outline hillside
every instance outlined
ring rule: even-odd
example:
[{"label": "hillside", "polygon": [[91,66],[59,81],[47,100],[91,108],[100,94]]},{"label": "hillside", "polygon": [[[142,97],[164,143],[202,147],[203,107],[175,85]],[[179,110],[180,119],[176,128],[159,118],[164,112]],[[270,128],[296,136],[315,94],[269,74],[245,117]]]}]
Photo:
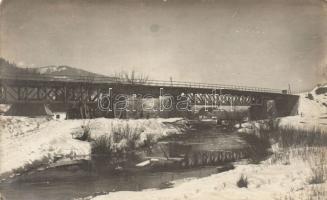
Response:
[{"label": "hillside", "polygon": [[52,75],[57,76],[61,75],[70,76],[83,76],[102,77],[106,77],[106,76],[99,74],[98,74],[84,70],[75,68],[68,66],[62,65],[64,66],[49,66],[34,68],[27,68],[29,67],[24,68],[18,67],[15,63],[11,63],[8,61],[2,58],[0,58],[0,74],[29,74],[42,76],[43,75]]},{"label": "hillside", "polygon": [[84,70],[75,68],[68,66],[44,66],[46,67],[42,67],[36,68],[34,70],[35,72],[40,74],[55,75],[76,76],[85,76],[100,77],[104,77],[106,76]]}]

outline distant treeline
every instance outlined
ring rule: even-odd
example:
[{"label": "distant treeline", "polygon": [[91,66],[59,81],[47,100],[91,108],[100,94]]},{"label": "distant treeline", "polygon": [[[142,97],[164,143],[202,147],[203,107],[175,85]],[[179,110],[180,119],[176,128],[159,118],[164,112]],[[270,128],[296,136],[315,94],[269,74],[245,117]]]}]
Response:
[{"label": "distant treeline", "polygon": [[35,74],[38,72],[35,69],[31,68],[22,68],[17,66],[14,62],[10,62],[5,59],[0,57],[0,74],[9,74],[22,73],[26,73]]}]

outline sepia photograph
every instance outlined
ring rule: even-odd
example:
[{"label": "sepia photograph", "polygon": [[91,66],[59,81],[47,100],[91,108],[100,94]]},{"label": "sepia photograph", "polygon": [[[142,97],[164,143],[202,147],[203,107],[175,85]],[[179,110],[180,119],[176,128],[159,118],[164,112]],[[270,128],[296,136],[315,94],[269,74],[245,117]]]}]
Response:
[{"label": "sepia photograph", "polygon": [[0,200],[327,200],[327,0],[0,0]]}]

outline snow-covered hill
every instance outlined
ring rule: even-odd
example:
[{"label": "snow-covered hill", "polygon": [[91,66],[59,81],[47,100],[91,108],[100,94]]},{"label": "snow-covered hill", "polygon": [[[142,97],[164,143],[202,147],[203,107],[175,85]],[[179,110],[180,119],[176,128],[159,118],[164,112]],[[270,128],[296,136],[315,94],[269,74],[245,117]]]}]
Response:
[{"label": "snow-covered hill", "polygon": [[37,72],[41,74],[48,74],[55,73],[67,70],[67,67],[65,66],[49,66],[45,67],[41,67],[36,69]]},{"label": "snow-covered hill", "polygon": [[106,77],[103,75],[99,74],[80,69],[64,65],[60,66],[54,66],[54,65],[42,67],[34,68],[24,67],[20,67],[15,64],[8,61],[0,57],[0,74],[27,74],[35,76],[40,76],[45,74],[49,75],[53,75],[78,76],[83,76],[102,77]]},{"label": "snow-covered hill", "polygon": [[68,66],[44,66],[46,67],[42,67],[36,68],[34,69],[36,73],[41,74],[59,75],[72,76],[85,76],[100,77],[104,77],[104,75],[97,74],[95,73],[80,69],[75,68]]}]

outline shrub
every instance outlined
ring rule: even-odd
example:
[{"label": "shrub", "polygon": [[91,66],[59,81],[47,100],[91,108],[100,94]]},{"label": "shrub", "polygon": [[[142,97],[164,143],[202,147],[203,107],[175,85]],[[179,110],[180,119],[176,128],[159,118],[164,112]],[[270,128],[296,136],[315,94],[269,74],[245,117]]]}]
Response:
[{"label": "shrub", "polygon": [[89,128],[89,126],[85,126],[83,125],[82,127],[83,133],[81,137],[80,136],[80,140],[85,141],[90,140],[91,136],[90,126]]},{"label": "shrub", "polygon": [[96,138],[93,142],[91,146],[91,153],[94,154],[104,154],[108,156],[111,156],[112,152],[112,138],[109,136],[103,135],[101,136]]},{"label": "shrub", "polygon": [[327,93],[327,87],[318,87],[315,91],[315,92],[317,95],[322,94],[323,94]]},{"label": "shrub", "polygon": [[91,139],[91,132],[89,124],[85,125],[83,125],[76,131],[72,133],[71,133],[73,138],[76,139],[84,141],[90,141]]},{"label": "shrub", "polygon": [[248,186],[248,181],[247,177],[242,174],[237,182],[237,186],[240,188],[244,188],[243,187],[247,188]]},{"label": "shrub", "polygon": [[94,139],[94,141],[92,144],[92,154],[107,154],[112,155],[113,153],[117,154],[129,152],[132,152],[140,148],[151,145],[154,141],[154,139],[146,134],[144,138],[141,138],[141,134],[144,132],[144,128],[140,127],[136,127],[132,128],[127,122],[126,124],[122,124],[118,126],[111,126],[111,131],[105,134]]},{"label": "shrub", "polygon": [[310,93],[309,92],[306,98],[311,99],[309,100],[314,100],[314,98],[312,94]]}]

